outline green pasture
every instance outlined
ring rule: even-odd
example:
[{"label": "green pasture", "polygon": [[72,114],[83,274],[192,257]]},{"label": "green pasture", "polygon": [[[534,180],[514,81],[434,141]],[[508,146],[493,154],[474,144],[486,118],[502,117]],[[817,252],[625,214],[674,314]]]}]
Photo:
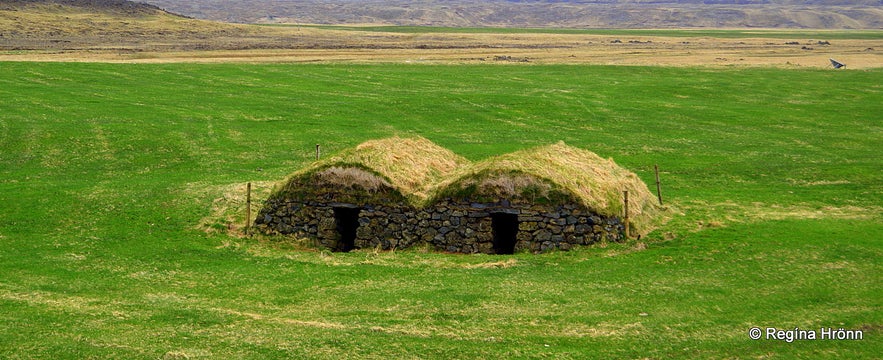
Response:
[{"label": "green pasture", "polygon": [[[0,358],[143,358],[147,359],[242,358],[655,358],[877,358],[883,351],[883,263],[883,71],[570,66],[333,65],[0,63],[0,75]],[[327,155],[371,138],[418,134],[473,160],[558,141],[594,151],[637,173],[653,190],[653,165],[660,165],[664,199],[673,214],[667,224],[641,239],[621,244],[600,244],[567,252],[502,256],[443,254],[423,248],[386,252],[365,249],[344,254],[311,249],[302,242],[279,238],[230,236],[222,229],[245,216],[222,210],[241,208],[241,185],[253,181],[258,194],[312,160],[317,143]],[[829,328],[863,331],[863,340],[750,340],[751,327],[814,330]]]}]

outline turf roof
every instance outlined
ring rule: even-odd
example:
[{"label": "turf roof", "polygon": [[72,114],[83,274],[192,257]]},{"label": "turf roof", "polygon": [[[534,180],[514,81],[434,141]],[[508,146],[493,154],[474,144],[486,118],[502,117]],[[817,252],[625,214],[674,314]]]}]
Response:
[{"label": "turf roof", "polygon": [[561,142],[551,145],[527,149],[471,163],[464,158],[421,137],[393,137],[388,139],[371,140],[316,163],[291,175],[273,197],[294,194],[306,195],[316,187],[354,193],[345,196],[366,201],[375,196],[402,198],[415,207],[424,207],[446,197],[482,202],[506,199],[554,205],[576,204],[604,216],[623,216],[623,190],[629,190],[629,214],[633,228],[639,234],[650,230],[662,211],[651,192],[635,173],[621,167],[612,160],[603,158],[590,151],[569,146]]},{"label": "turf roof", "polygon": [[590,151],[569,146],[560,141],[556,144],[527,149],[487,159],[459,169],[436,186],[429,202],[448,197],[465,198],[481,201],[505,198],[525,200],[539,203],[556,204],[575,203],[604,216],[622,216],[624,212],[623,191],[629,190],[629,215],[634,228],[639,234],[648,231],[661,211],[654,196],[636,174],[618,165],[611,159],[604,159]]},{"label": "turf roof", "polygon": [[335,186],[370,193],[389,191],[403,197],[416,206],[424,203],[430,188],[456,169],[469,164],[468,160],[422,137],[395,137],[368,141],[330,157],[318,161],[310,166],[291,175],[281,189],[277,190],[276,195],[298,192],[296,187],[305,184]]}]

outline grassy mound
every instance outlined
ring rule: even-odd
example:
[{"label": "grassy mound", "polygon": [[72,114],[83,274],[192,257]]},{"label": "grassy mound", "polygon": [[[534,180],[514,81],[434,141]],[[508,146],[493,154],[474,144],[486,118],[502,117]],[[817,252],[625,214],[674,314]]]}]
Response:
[{"label": "grassy mound", "polygon": [[532,202],[556,204],[577,203],[599,214],[609,216],[623,216],[623,190],[629,190],[629,213],[633,227],[639,233],[643,234],[652,229],[661,211],[654,196],[636,174],[617,165],[613,160],[601,158],[591,151],[575,148],[560,142],[552,145],[528,149],[487,159],[461,169],[444,181],[435,189],[432,200],[446,197],[461,198],[467,197],[479,201],[507,198],[524,199]]},{"label": "grassy mound", "polygon": [[361,195],[402,197],[413,204],[422,204],[427,197],[428,191],[446,175],[469,163],[466,159],[422,137],[393,137],[385,139],[368,141],[329,158],[318,161],[311,166],[292,174],[270,197],[306,195],[302,192],[318,189],[343,189],[359,191]]}]

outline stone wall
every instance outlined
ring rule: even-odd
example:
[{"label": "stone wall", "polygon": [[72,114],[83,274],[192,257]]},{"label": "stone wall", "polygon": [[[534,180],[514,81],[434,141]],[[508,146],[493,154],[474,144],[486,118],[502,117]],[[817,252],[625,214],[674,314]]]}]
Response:
[{"label": "stone wall", "polygon": [[413,228],[416,224],[415,212],[405,205],[400,203],[361,206],[347,203],[318,202],[287,199],[267,200],[255,221],[255,228],[266,234],[292,235],[316,240],[318,246],[333,249],[341,249],[341,235],[335,215],[335,209],[358,209],[358,226],[354,243],[355,248],[369,248],[380,247],[384,249],[402,248],[414,245],[415,240]]},{"label": "stone wall", "polygon": [[492,214],[510,214],[517,217],[514,251],[540,252],[557,249],[568,250],[576,245],[587,245],[601,240],[612,241],[620,241],[623,237],[624,227],[618,217],[603,217],[582,209],[575,205],[559,205],[555,206],[503,201],[492,203],[474,203],[461,200],[446,199],[439,202],[433,207],[422,211],[429,220],[421,220],[420,227],[416,230],[421,239],[444,251],[470,253],[494,253],[495,241]]},{"label": "stone wall", "polygon": [[465,253],[499,253],[499,244],[495,244],[494,214],[508,214],[517,220],[517,224],[508,223],[514,236],[514,251],[541,252],[551,250],[568,250],[576,245],[587,245],[601,240],[612,241],[622,241],[624,228],[619,218],[599,216],[575,205],[545,205],[505,201],[490,203],[475,203],[462,200],[444,199],[425,209],[415,209],[401,202],[373,205],[360,205],[319,201],[303,201],[288,199],[275,199],[267,202],[255,221],[255,227],[263,233],[292,235],[315,239],[320,246],[332,249],[341,249],[339,225],[335,217],[334,208],[358,208],[358,222],[354,243],[355,248],[380,248],[385,249],[404,248],[421,243],[427,243],[442,251]]}]

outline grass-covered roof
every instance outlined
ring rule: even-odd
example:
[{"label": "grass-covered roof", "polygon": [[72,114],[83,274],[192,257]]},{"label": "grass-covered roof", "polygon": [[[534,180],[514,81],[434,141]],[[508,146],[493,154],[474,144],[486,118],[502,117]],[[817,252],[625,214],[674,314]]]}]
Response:
[{"label": "grass-covered roof", "polygon": [[491,201],[495,199],[518,199],[553,204],[576,203],[599,214],[609,216],[623,216],[623,190],[629,190],[630,216],[634,228],[640,233],[650,229],[660,210],[653,195],[636,174],[619,166],[612,159],[604,159],[590,151],[569,146],[560,141],[556,144],[523,150],[487,159],[459,169],[436,187],[429,201],[445,197],[468,198],[477,201]]},{"label": "grass-covered roof", "polygon": [[289,196],[306,196],[320,192],[335,192],[340,194],[340,199],[356,203],[369,202],[375,197],[402,199],[417,207],[424,207],[446,197],[493,202],[504,199],[550,204],[578,204],[602,216],[623,216],[623,190],[629,190],[631,224],[639,234],[651,229],[660,210],[653,195],[635,173],[619,166],[612,160],[603,158],[590,151],[569,146],[561,142],[556,144],[523,150],[471,163],[464,158],[421,137],[393,137],[385,139],[369,141],[317,162],[306,168],[292,174],[270,197]]},{"label": "grass-covered roof", "polygon": [[424,202],[430,188],[442,180],[444,176],[469,163],[468,160],[422,137],[396,137],[367,141],[357,146],[316,162],[310,166],[294,173],[285,181],[284,185],[275,192],[273,196],[298,193],[325,186],[345,190],[356,190],[365,193],[374,194],[391,193],[396,196],[402,196],[413,204],[418,205]]}]

